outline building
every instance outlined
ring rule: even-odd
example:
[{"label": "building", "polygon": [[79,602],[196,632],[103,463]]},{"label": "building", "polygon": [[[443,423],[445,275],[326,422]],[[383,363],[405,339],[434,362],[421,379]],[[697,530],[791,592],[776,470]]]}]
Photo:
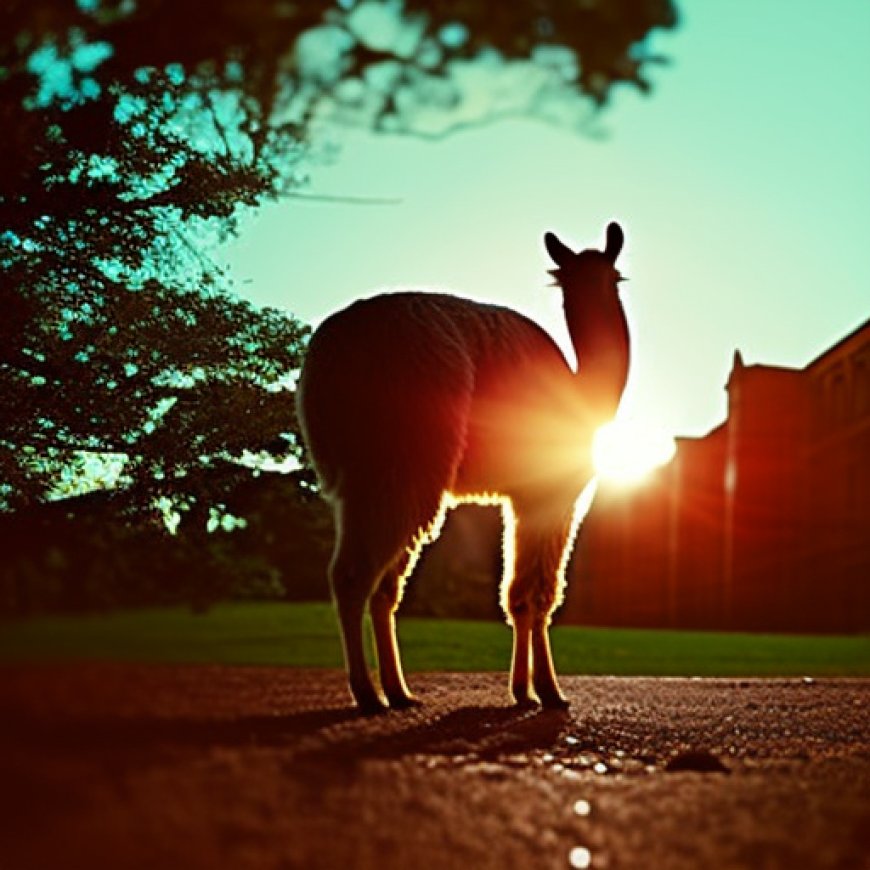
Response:
[{"label": "building", "polygon": [[801,370],[745,363],[737,352],[727,385],[729,413],[724,423],[700,439],[679,439],[675,460],[634,491],[603,488],[581,534],[561,621],[604,625],[790,631],[862,631],[870,629],[870,324],[869,320]]}]

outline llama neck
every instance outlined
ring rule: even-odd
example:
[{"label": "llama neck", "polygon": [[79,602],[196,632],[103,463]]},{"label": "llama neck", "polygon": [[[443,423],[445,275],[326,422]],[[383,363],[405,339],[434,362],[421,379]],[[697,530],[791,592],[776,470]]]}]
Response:
[{"label": "llama neck", "polygon": [[625,313],[617,295],[611,291],[605,294],[565,293],[563,300],[567,326],[577,360],[576,382],[585,406],[603,423],[615,414],[627,379],[629,364],[629,335]]}]

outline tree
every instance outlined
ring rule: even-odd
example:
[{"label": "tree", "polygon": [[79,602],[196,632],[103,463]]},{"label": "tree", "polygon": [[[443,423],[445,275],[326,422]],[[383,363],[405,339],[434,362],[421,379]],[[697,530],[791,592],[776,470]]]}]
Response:
[{"label": "tree", "polygon": [[0,4],[5,34],[0,43],[0,340],[0,506],[26,505],[74,488],[80,477],[126,488],[128,509],[153,510],[156,505],[198,506],[200,517],[222,497],[213,482],[246,473],[240,459],[302,460],[291,393],[307,335],[306,327],[285,313],[255,308],[233,294],[231,281],[208,255],[211,245],[235,231],[240,214],[270,198],[294,193],[305,180],[306,157],[324,124],[344,123],[409,135],[434,136],[510,113],[527,113],[580,126],[621,81],[647,89],[643,41],[651,29],[676,24],[670,0],[526,0],[496,5],[468,0],[340,0],[336,3],[217,0],[205,7],[197,0],[71,0],[43,4],[6,0]]},{"label": "tree", "polygon": [[[203,511],[216,493],[206,491],[207,470],[255,452],[298,453],[290,385],[301,359],[307,328],[278,311],[259,310],[230,294],[226,275],[201,251],[204,244],[233,230],[240,203],[251,207],[287,180],[294,141],[286,124],[259,130],[255,104],[240,109],[241,96],[171,66],[167,71],[137,67],[123,88],[117,80],[102,85],[91,75],[110,54],[109,43],[87,40],[79,29],[68,30],[68,66],[61,64],[56,34],[49,28],[5,78],[4,111],[15,109],[23,122],[9,127],[20,136],[35,136],[4,156],[0,303],[5,316],[0,323],[0,496],[10,507],[50,497],[78,477],[118,479],[139,498],[126,506],[149,511],[166,499]],[[211,131],[201,129],[205,116],[212,119]]]}]

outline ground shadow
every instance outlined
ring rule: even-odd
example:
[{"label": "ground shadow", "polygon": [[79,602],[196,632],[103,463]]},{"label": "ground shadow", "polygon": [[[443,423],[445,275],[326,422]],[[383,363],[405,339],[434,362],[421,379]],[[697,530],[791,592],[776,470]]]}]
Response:
[{"label": "ground shadow", "polygon": [[556,742],[570,720],[569,712],[562,710],[496,706],[468,706],[422,722],[416,721],[403,728],[390,728],[373,734],[357,729],[347,729],[327,742],[302,751],[294,759],[299,763],[319,766],[354,763],[367,759],[397,759],[411,755],[438,756],[472,756],[481,760],[494,760],[502,757],[551,747]]},{"label": "ground shadow", "polygon": [[410,755],[449,756],[471,755],[484,760],[553,746],[570,718],[566,711],[497,706],[467,706],[421,722],[422,713],[391,713],[376,717],[363,717],[353,708],[330,708],[283,715],[242,716],[229,719],[164,717],[160,718],[85,717],[48,719],[25,715],[5,717],[0,725],[0,740],[6,747],[33,748],[41,751],[114,753],[134,754],[154,749],[256,746],[287,749],[295,762],[304,765],[346,766],[367,759],[395,759]]}]

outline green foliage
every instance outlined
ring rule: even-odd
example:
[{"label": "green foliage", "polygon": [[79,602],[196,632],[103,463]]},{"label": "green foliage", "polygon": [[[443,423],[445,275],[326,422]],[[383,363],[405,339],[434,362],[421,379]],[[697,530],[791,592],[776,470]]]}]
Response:
[{"label": "green foliage", "polygon": [[140,13],[124,6],[58,4],[49,11],[15,5],[13,40],[3,46],[2,106],[12,132],[3,142],[0,190],[0,354],[0,504],[23,506],[105,478],[128,489],[127,511],[153,511],[163,498],[182,508],[209,503],[203,481],[246,454],[299,455],[291,388],[309,330],[278,310],[258,310],[232,294],[230,282],[203,249],[234,230],[240,206],[253,206],[291,183],[301,153],[294,124],[263,124],[260,103],[239,89],[238,72],[226,62],[219,71],[188,74],[180,64],[138,66],[135,21]]},{"label": "green foliage", "polygon": [[[75,299],[58,299],[70,293],[66,286],[41,287],[41,304],[11,340],[0,345],[0,417],[4,421],[0,450],[21,484],[6,498],[44,495],[49,486],[57,489],[72,457],[97,454],[123,459],[122,480],[142,504],[154,505],[158,497],[194,492],[209,469],[249,452],[266,451],[286,433],[296,432],[292,394],[280,384],[298,367],[307,330],[276,311],[263,311],[223,294],[179,293],[152,280],[138,291],[99,285],[100,299],[88,304],[85,291]],[[57,313],[49,300],[65,305]]]}]

